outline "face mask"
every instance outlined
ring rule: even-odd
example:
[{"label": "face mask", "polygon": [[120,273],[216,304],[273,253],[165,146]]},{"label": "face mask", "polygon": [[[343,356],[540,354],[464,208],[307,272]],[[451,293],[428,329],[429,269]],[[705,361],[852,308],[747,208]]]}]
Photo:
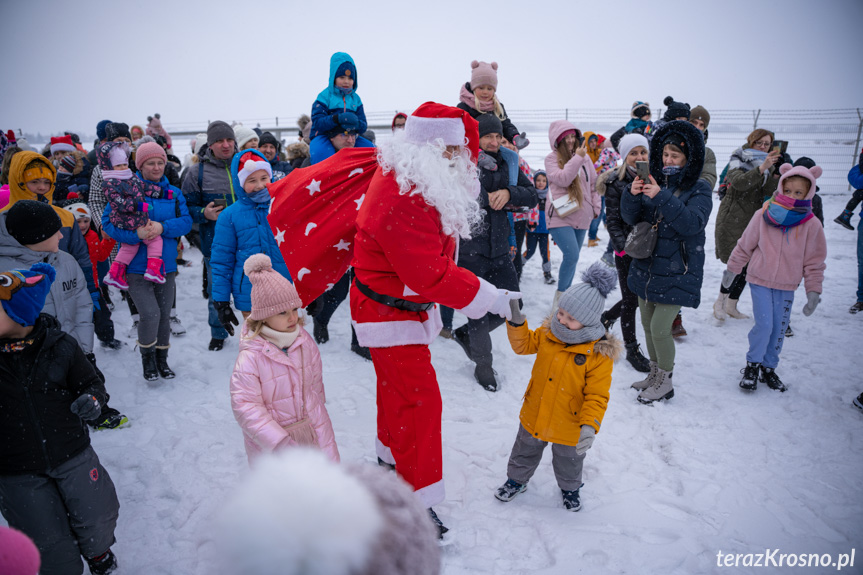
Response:
[{"label": "face mask", "polygon": [[264,203],[270,201],[270,195],[268,190],[266,187],[258,191],[248,195],[251,200],[256,203]]}]

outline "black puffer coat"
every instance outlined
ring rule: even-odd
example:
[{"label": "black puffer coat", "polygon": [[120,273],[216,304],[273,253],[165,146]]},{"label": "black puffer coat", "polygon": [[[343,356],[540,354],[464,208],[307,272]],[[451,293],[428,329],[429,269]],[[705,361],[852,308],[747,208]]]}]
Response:
[{"label": "black puffer coat", "polygon": [[633,227],[622,219],[620,207],[622,195],[628,191],[634,179],[627,173],[623,180],[619,180],[619,169],[626,169],[625,165],[612,173],[606,181],[605,199],[606,203],[606,224],[614,250],[623,253],[627,237]]},{"label": "black puffer coat", "polygon": [[[107,401],[104,385],[76,341],[69,335],[59,330],[57,319],[41,313],[28,340],[35,339],[33,343],[22,350],[0,353],[0,463],[0,475],[42,472],[54,468],[80,453],[90,445],[87,427],[81,419],[69,409],[71,405],[82,393],[94,395],[102,405]],[[11,340],[0,340],[0,345],[8,344]]]}]

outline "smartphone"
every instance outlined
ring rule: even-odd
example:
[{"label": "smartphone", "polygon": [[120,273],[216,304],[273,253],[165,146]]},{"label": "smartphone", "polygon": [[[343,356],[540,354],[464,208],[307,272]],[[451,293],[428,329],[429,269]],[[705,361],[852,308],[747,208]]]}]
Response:
[{"label": "smartphone", "polygon": [[649,162],[645,161],[636,161],[636,167],[637,177],[646,183],[650,181],[649,176]]},{"label": "smartphone", "polygon": [[786,153],[788,145],[788,141],[782,140],[775,140],[773,144],[773,150],[778,151],[780,155],[784,155]]},{"label": "smartphone", "polygon": [[227,199],[222,198],[224,199],[215,199],[213,202],[215,207],[223,207],[223,208],[227,206]]}]

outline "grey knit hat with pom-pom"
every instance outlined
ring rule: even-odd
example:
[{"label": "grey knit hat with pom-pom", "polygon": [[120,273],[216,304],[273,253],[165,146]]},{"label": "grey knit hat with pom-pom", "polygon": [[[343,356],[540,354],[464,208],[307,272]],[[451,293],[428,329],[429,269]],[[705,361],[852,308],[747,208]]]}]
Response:
[{"label": "grey knit hat with pom-pom", "polygon": [[605,334],[605,329],[601,321],[601,315],[604,309],[607,296],[616,286],[617,275],[611,268],[597,261],[587,269],[582,275],[583,282],[570,287],[559,299],[559,308],[565,311],[576,320],[580,322],[584,327],[577,330],[570,330],[559,322],[556,311],[551,321],[551,329],[553,334],[564,343],[574,344],[597,340]]}]

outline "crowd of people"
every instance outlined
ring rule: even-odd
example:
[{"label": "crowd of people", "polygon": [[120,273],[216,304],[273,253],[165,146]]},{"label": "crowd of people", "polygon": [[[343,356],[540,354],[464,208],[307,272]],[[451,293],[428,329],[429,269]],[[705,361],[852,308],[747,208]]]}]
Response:
[{"label": "crowd of people", "polygon": [[[377,377],[377,455],[380,466],[395,471],[412,489],[442,539],[448,531],[431,507],[444,500],[440,393],[428,346],[439,335],[457,342],[473,365],[476,382],[490,393],[500,388],[490,333],[503,324],[515,354],[536,355],[504,484],[493,494],[506,503],[525,490],[549,442],[564,509],[579,511],[583,461],[601,425],[609,397],[614,358],[621,356],[645,378],[632,384],[642,404],[671,400],[674,390],[676,337],[686,336],[681,309],[699,307],[706,261],[705,232],[715,203],[716,256],[725,269],[712,312],[718,322],[749,318],[737,306],[749,283],[754,319],[738,387],[752,393],[761,384],[783,393],[788,388],[776,372],[784,338],[791,336],[790,315],[796,287],[805,285],[807,316],[819,306],[828,249],[817,182],[822,170],[811,158],[792,159],[769,130],[756,128],[731,156],[722,174],[707,141],[711,114],[703,107],[665,98],[666,112],[654,123],[648,102],[634,101],[628,122],[608,138],[562,119],[550,123],[544,165],[534,170],[519,154],[532,140],[515,126],[498,97],[498,64],[474,61],[454,107],[429,102],[392,118],[392,137],[378,148],[365,116],[354,59],[341,51],[331,57],[328,82],[299,124],[297,141],[283,142],[271,133],[214,120],[192,142],[192,155],[180,161],[158,113],[144,127],[106,120],[97,124],[97,141],[88,153],[74,133],[54,138],[39,152],[10,132],[0,135],[0,412],[0,510],[10,526],[32,538],[41,555],[43,573],[82,573],[82,556],[93,574],[111,573],[118,563],[111,549],[120,506],[110,477],[90,445],[88,429],[116,429],[130,421],[108,402],[111,384],[98,368],[93,343],[125,354],[110,313],[118,296],[130,307],[144,379],[151,384],[177,377],[168,362],[171,339],[186,333],[176,314],[177,291],[202,289],[214,353],[239,329],[240,351],[230,380],[231,402],[251,465],[262,454],[308,445],[339,463],[338,441],[328,414],[322,373],[329,322],[341,302],[349,298],[353,352],[373,362]],[[544,323],[531,330],[521,311],[522,269],[539,250],[545,283],[557,285]],[[182,237],[203,255],[203,286],[179,284],[177,270],[188,263]],[[309,206],[340,210],[338,218],[286,217],[279,198],[302,197]],[[863,154],[848,179],[857,190],[836,222],[848,229],[863,197]],[[599,245],[602,222],[609,233],[605,254],[575,281],[581,250]],[[858,223],[858,292],[849,313],[863,312],[863,227]],[[292,248],[299,236],[338,239],[302,254]],[[549,255],[552,241],[563,254],[555,276]],[[339,273],[322,281],[316,276],[329,262]],[[646,356],[636,335],[636,311],[640,314]],[[319,268],[297,265],[298,258],[311,258]],[[454,329],[455,310],[468,320]],[[607,301],[619,285],[619,302]],[[619,320],[622,343],[612,334]],[[333,204],[334,193],[350,199]],[[853,403],[863,411],[863,393]]]}]

